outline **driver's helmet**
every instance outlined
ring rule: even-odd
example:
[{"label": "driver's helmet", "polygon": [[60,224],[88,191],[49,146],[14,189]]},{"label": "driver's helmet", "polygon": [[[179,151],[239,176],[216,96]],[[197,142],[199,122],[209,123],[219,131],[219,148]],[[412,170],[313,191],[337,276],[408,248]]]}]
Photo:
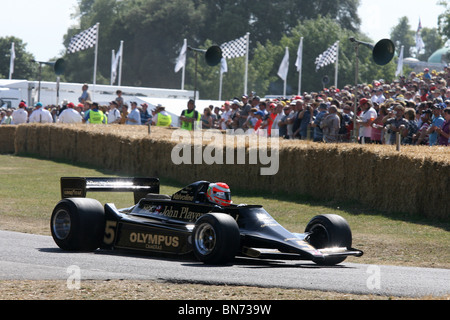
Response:
[{"label": "driver's helmet", "polygon": [[210,183],[207,192],[207,199],[211,202],[217,204],[221,206],[230,206],[232,203],[231,198],[231,194],[229,186],[225,183],[224,183],[218,182],[220,183]]}]

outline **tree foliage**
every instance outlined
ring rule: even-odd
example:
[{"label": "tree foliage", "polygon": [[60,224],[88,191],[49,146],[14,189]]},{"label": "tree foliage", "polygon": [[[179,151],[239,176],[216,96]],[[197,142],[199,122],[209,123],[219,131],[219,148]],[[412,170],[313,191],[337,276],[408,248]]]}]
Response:
[{"label": "tree foliage", "polygon": [[430,56],[436,51],[442,48],[445,44],[443,39],[436,28],[423,28],[421,33],[422,35],[423,40],[426,45],[423,53],[416,53],[416,57],[420,60],[423,61],[427,61]]},{"label": "tree foliage", "polygon": [[444,42],[450,40],[450,2],[446,0],[441,0],[437,3],[444,7],[444,9],[443,13],[439,16],[438,21],[439,31],[440,35],[444,38]]},{"label": "tree foliage", "polygon": [[[124,51],[122,85],[164,88],[180,88],[181,73],[174,73],[175,63],[185,38],[191,47],[202,48],[236,39],[250,32],[250,51],[248,81],[248,91],[255,91],[262,96],[268,94],[281,94],[283,84],[276,74],[287,45],[290,52],[290,62],[288,95],[298,91],[298,74],[294,66],[300,37],[304,38],[302,91],[321,90],[323,76],[328,75],[334,84],[334,64],[315,71],[315,58],[332,45],[336,40],[340,40],[339,85],[353,84],[355,79],[355,50],[348,38],[352,36],[365,41],[372,41],[359,32],[360,22],[357,12],[360,0],[217,0],[213,1],[201,0],[78,0],[78,10],[74,17],[79,21],[79,26],[70,28],[64,38],[66,48],[72,37],[96,24],[100,24],[98,55],[97,83],[110,84],[111,51],[119,49],[120,41],[124,40]],[[65,55],[66,69],[62,81],[88,83],[93,81],[94,48],[79,52]],[[228,59],[228,72],[223,75],[223,98],[239,97],[244,91],[244,80],[245,58]],[[198,88],[203,99],[217,99],[219,92],[220,66],[209,67],[200,56],[198,63]],[[374,66],[369,49],[360,49],[360,81],[370,81],[374,78],[392,78],[395,71],[394,62],[384,67]],[[195,56],[189,50],[186,71],[186,89],[194,89]],[[54,81],[54,75],[44,71],[44,79]]]},{"label": "tree foliage", "polygon": [[15,45],[15,53],[14,70],[13,79],[28,79],[32,78],[35,74],[37,70],[37,64],[33,63],[34,58],[31,54],[26,51],[26,44],[21,39],[14,37],[7,37],[3,38],[0,38],[0,78],[8,78],[9,74],[10,63],[11,53],[11,44],[14,43]]},{"label": "tree foliage", "polygon": [[[111,50],[119,47],[120,40],[125,40],[122,84],[156,87],[179,87],[179,76],[173,72],[173,67],[184,38],[186,38],[190,46],[197,47],[204,45],[207,40],[218,44],[238,38],[250,31],[252,44],[251,58],[255,54],[257,46],[268,41],[274,44],[278,43],[283,35],[289,35],[298,22],[304,19],[314,19],[320,14],[327,14],[344,28],[355,30],[359,29],[360,22],[357,12],[359,0],[342,0],[336,1],[320,0],[316,1],[304,0],[237,0],[233,1],[225,0],[210,1],[202,0],[131,0],[127,1],[111,0],[80,0],[78,18],[80,22],[80,28],[68,30],[64,43],[68,45],[70,37],[100,22],[98,73],[97,83],[106,82],[110,74]],[[93,71],[93,48],[66,56],[68,63],[66,77],[69,81],[84,82],[91,82]],[[193,83],[193,78],[189,75],[185,83]]]},{"label": "tree foliage", "polygon": [[398,49],[403,45],[404,49],[405,56],[410,56],[414,53],[415,41],[415,32],[410,27],[409,20],[406,16],[399,19],[399,23],[392,28],[391,35],[391,39],[395,44]]}]

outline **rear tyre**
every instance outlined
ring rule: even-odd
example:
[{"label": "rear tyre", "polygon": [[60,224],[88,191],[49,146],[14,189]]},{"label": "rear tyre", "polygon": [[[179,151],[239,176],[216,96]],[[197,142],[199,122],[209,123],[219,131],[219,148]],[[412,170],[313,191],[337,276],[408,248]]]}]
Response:
[{"label": "rear tyre", "polygon": [[214,213],[204,215],[197,220],[193,233],[193,251],[198,260],[207,264],[218,265],[222,265],[231,261],[238,252],[240,245],[240,233],[239,228],[235,220],[230,216],[226,214]]},{"label": "rear tyre", "polygon": [[50,224],[52,236],[55,242],[61,249],[69,251],[93,251],[100,247],[103,238],[105,227],[105,221],[104,208],[98,200],[82,198],[72,198],[61,200],[54,209],[52,214]]},{"label": "rear tyre", "polygon": [[[313,218],[308,224],[305,230],[305,233],[312,233],[308,236],[307,240],[311,245],[317,249],[321,249],[339,247],[351,248],[352,242],[352,235],[350,227],[347,221],[339,215],[328,214],[326,215],[320,215]],[[325,260],[314,260],[314,262],[320,265],[335,265],[342,262],[346,259],[346,255],[341,257],[325,257]]]}]

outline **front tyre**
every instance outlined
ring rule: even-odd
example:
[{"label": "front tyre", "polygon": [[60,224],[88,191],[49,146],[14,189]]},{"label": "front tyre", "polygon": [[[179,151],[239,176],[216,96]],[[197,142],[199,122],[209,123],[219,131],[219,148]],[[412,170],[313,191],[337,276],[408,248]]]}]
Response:
[{"label": "front tyre", "polygon": [[240,232],[236,221],[230,216],[226,214],[214,213],[204,215],[197,220],[193,232],[193,251],[198,260],[207,264],[218,265],[226,264],[234,258],[238,251],[240,246]]},{"label": "front tyre", "polygon": [[102,241],[105,228],[105,221],[104,208],[98,200],[83,198],[72,198],[61,200],[54,209],[52,214],[50,224],[52,236],[55,242],[61,249],[69,251],[93,251],[100,247]]},{"label": "front tyre", "polygon": [[[308,224],[305,230],[305,233],[310,233],[307,240],[311,245],[317,249],[334,248],[351,248],[352,244],[352,235],[350,227],[347,221],[339,215],[328,214],[326,215],[320,215],[313,218]],[[343,262],[346,258],[346,256],[341,256],[337,257],[325,257],[325,260],[313,261],[321,265],[335,265]]]}]

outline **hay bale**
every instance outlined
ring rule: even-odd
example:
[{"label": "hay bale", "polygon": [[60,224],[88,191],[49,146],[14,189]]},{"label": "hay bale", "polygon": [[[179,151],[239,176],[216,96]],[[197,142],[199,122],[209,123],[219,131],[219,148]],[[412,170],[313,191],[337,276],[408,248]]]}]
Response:
[{"label": "hay bale", "polygon": [[9,125],[3,125],[1,126],[0,127],[0,154],[11,154],[15,152],[15,144],[14,146],[17,126]]},{"label": "hay bale", "polygon": [[[202,141],[201,152],[215,148],[222,148],[224,164],[194,164],[193,135],[188,143],[191,153],[191,164],[175,165],[171,158],[172,150],[179,142],[172,139],[173,129],[152,127],[151,136],[146,126],[102,125],[27,125],[19,125],[14,129],[1,128],[0,135],[15,135],[14,143],[16,154],[30,154],[53,159],[63,159],[86,164],[129,175],[156,176],[174,179],[185,184],[200,180],[224,181],[236,188],[247,190],[285,192],[289,194],[307,195],[320,199],[333,199],[341,201],[356,201],[378,209],[384,212],[401,212],[439,218],[448,218],[450,214],[447,198],[447,194],[450,189],[450,148],[402,146],[401,152],[397,152],[394,146],[343,144],[321,144],[304,141],[279,140],[279,172],[272,176],[261,176],[260,169],[268,165],[250,163],[251,156],[257,146],[248,139],[244,141],[245,164],[237,164],[238,147],[242,146],[238,139],[228,137],[231,144],[227,147],[225,134],[217,142]],[[235,164],[226,164],[226,156],[231,149]]]}]

